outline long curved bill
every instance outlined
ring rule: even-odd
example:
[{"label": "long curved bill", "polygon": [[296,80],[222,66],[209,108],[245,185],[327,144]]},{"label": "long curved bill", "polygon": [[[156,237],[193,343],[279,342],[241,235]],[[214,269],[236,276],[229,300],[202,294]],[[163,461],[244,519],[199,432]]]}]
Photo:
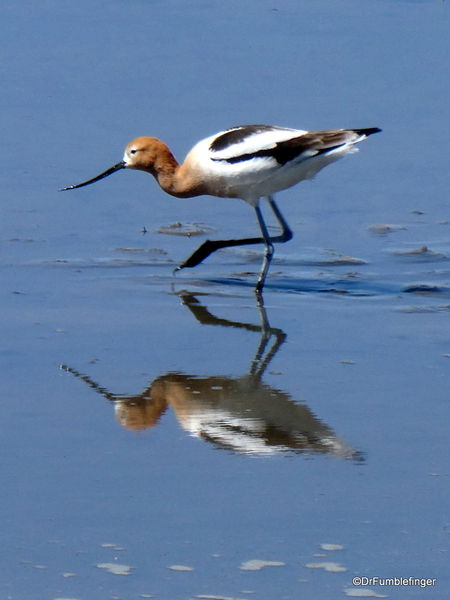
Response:
[{"label": "long curved bill", "polygon": [[100,180],[116,172],[117,171],[126,167],[126,163],[122,160],[121,162],[108,169],[108,170],[89,180],[81,183],[64,188],[63,188],[58,191],[64,191],[79,188],[91,184]]}]

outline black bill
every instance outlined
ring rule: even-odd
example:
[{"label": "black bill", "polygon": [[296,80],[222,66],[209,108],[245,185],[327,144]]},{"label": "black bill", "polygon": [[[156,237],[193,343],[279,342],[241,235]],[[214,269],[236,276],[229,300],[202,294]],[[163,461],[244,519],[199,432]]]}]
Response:
[{"label": "black bill", "polygon": [[100,180],[112,174],[117,171],[126,167],[126,163],[122,160],[121,162],[108,169],[108,170],[89,180],[81,183],[64,188],[63,188],[58,191],[64,191],[79,188],[91,184]]}]

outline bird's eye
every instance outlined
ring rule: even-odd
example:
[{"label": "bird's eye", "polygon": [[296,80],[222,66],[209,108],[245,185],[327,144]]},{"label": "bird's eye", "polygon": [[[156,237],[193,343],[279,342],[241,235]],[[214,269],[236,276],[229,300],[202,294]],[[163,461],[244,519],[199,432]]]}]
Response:
[{"label": "bird's eye", "polygon": [[133,148],[134,149],[130,149],[129,153],[133,155],[137,153],[138,151],[137,149]]}]

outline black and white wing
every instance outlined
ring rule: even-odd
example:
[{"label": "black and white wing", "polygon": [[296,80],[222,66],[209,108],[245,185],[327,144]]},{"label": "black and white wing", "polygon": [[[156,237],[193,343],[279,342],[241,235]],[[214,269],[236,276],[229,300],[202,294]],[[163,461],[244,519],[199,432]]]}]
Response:
[{"label": "black and white wing", "polygon": [[230,164],[242,163],[257,158],[265,158],[271,160],[273,166],[283,166],[292,161],[298,162],[321,155],[331,153],[346,146],[352,146],[373,133],[381,131],[377,128],[347,130],[343,129],[318,131],[311,132],[264,125],[249,125],[230,129],[214,137],[210,143],[209,150],[211,161],[223,161]]},{"label": "black and white wing", "polygon": [[233,128],[199,142],[192,150],[186,159],[187,163],[197,170],[204,182],[206,193],[216,196],[241,198],[253,205],[257,204],[259,197],[272,195],[277,192],[288,188],[305,179],[311,179],[324,167],[351,152],[356,151],[355,145],[379,129],[331,130],[311,132],[265,125],[248,125]]}]

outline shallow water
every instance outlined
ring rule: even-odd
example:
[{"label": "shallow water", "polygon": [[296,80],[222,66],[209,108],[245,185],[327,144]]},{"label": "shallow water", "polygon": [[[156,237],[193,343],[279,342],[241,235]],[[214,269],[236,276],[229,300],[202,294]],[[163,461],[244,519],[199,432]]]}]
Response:
[{"label": "shallow water", "polygon": [[[335,600],[371,590],[374,597],[447,599],[449,586],[448,565],[450,522],[448,500],[450,249],[447,166],[449,10],[447,2],[326,2],[204,2],[61,3],[23,1],[2,6],[3,76],[1,266],[2,461],[1,564],[0,596],[10,599],[231,598]],[[259,121],[307,129],[378,126],[384,131],[361,144],[361,152],[325,169],[315,180],[279,194],[279,204],[295,234],[293,242],[277,247],[262,305],[252,293],[262,257],[254,247],[219,252],[194,269],[171,273],[205,239],[245,237],[257,233],[252,212],[243,202],[204,198],[178,200],[166,197],[146,174],[123,172],[87,188],[58,194],[57,189],[86,179],[120,160],[125,144],[138,134],[156,135],[167,141],[180,159],[198,139],[235,124]],[[353,577],[437,579],[432,589],[409,585],[352,585]]]}]

